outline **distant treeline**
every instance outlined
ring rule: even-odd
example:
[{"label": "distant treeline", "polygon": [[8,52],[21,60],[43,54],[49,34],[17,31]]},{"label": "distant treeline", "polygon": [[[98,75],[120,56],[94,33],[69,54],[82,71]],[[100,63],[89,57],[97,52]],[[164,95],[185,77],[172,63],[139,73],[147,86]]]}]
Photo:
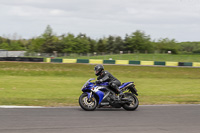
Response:
[{"label": "distant treeline", "polygon": [[117,36],[111,36],[105,37],[98,39],[93,39],[85,34],[81,33],[77,35],[71,33],[65,34],[58,36],[54,34],[52,28],[48,25],[42,35],[31,39],[10,39],[6,37],[0,37],[0,49],[9,50],[24,50],[31,53],[31,52],[48,53],[53,53],[53,51],[57,51],[59,53],[95,53],[93,52],[100,53],[118,53],[121,51],[127,51],[131,53],[137,52],[142,53],[155,53],[153,52],[162,53],[166,53],[170,50],[173,54],[184,53],[195,53],[200,54],[200,42],[178,42],[174,39],[164,38],[157,41],[151,39],[150,36],[139,30],[136,31],[129,35],[127,33],[124,38]]}]

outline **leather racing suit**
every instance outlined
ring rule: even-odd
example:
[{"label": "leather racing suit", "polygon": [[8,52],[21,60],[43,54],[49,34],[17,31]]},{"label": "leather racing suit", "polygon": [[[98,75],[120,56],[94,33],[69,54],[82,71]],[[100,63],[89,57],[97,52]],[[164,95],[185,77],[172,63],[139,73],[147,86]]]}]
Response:
[{"label": "leather racing suit", "polygon": [[107,71],[102,71],[102,72],[97,78],[98,81],[103,82],[109,82],[109,85],[112,89],[117,90],[115,91],[119,94],[121,91],[119,88],[119,87],[121,84],[121,82],[110,73]]}]

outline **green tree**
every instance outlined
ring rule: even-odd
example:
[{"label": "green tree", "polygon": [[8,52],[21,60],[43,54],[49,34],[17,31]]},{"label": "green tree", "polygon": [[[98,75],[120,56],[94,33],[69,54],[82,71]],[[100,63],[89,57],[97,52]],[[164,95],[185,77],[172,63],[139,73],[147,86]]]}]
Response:
[{"label": "green tree", "polygon": [[97,43],[97,52],[103,53],[101,52],[106,52],[106,42],[105,38],[103,39],[99,39],[99,41]]},{"label": "green tree", "polygon": [[0,44],[0,49],[9,50],[10,50],[9,44],[5,42],[4,42]]},{"label": "green tree", "polygon": [[178,46],[176,41],[174,40],[176,39],[172,39],[170,40],[169,38],[165,38],[163,39],[159,39],[158,43],[157,41],[158,48],[157,49],[165,53],[167,53],[169,51],[173,52],[171,53],[173,54],[177,54],[178,52],[179,47]]},{"label": "green tree", "polygon": [[24,50],[24,48],[21,43],[18,42],[20,41],[12,41],[9,47],[9,50],[13,51],[11,50],[17,50],[15,51],[20,50]]},{"label": "green tree", "polygon": [[123,45],[123,50],[126,51],[130,51],[129,46],[130,45],[129,36],[130,35],[126,34],[125,37]]},{"label": "green tree", "polygon": [[0,35],[0,43],[1,45],[4,41],[2,40],[4,40]]},{"label": "green tree", "polygon": [[75,36],[73,34],[69,33],[68,32],[67,36],[63,35],[61,40],[61,44],[62,52],[65,53],[71,53],[75,52],[73,47],[74,47],[75,44],[76,46]]},{"label": "green tree", "polygon": [[115,38],[113,36],[109,36],[106,42],[106,49],[105,50],[109,53],[113,53],[115,48],[114,44],[115,46],[114,42],[115,44]]},{"label": "green tree", "polygon": [[76,49],[77,53],[88,53],[90,48],[90,44],[89,46],[90,43],[86,35],[87,34],[82,34],[80,33],[76,38],[76,43],[77,41],[76,45]]},{"label": "green tree", "polygon": [[56,51],[56,43],[58,42],[58,38],[53,34],[53,31],[51,27],[50,26],[49,24],[46,28],[45,32],[42,34],[42,38],[44,39],[44,43],[42,44],[41,51],[45,53],[53,53],[53,51]]},{"label": "green tree", "polygon": [[180,48],[179,50],[184,53],[192,53],[192,52],[197,50],[200,49],[200,42],[180,42],[182,43],[178,43],[178,44]]},{"label": "green tree", "polygon": [[96,48],[97,43],[93,38],[92,40],[89,36],[88,38],[89,44],[89,52],[91,53],[96,52],[97,49]]},{"label": "green tree", "polygon": [[145,35],[145,33],[138,30],[137,31],[133,33],[129,36],[126,36],[125,41],[126,50],[127,49],[131,51],[131,52],[138,51],[143,52],[143,53],[151,50],[152,48],[151,41],[150,41],[151,39],[149,35],[147,35],[149,36]]},{"label": "green tree", "polygon": [[112,52],[117,53],[119,53],[119,51],[123,51],[124,49],[124,43],[123,39],[119,36],[115,38],[114,45],[114,51]]},{"label": "green tree", "polygon": [[44,38],[38,37],[36,38],[31,39],[31,43],[28,48],[29,48],[29,51],[32,52],[43,52],[42,49],[42,45],[43,45],[45,41]]}]

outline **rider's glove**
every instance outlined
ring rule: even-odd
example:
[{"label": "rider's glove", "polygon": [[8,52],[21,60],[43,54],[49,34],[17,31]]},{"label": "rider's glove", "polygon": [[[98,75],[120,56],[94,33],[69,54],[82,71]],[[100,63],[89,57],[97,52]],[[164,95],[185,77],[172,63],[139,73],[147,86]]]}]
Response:
[{"label": "rider's glove", "polygon": [[100,82],[101,81],[97,80],[96,79],[95,84],[99,84]]},{"label": "rider's glove", "polygon": [[102,79],[98,80],[97,81],[96,79],[95,84],[100,84],[102,81]]}]

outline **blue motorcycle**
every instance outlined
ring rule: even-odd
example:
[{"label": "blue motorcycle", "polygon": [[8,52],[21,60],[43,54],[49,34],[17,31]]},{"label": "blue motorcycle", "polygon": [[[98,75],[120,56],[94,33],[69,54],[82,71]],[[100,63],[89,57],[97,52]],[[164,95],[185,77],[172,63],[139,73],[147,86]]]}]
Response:
[{"label": "blue motorcycle", "polygon": [[108,82],[104,82],[99,84],[95,84],[95,82],[91,82],[91,81],[96,79],[92,78],[91,78],[83,85],[82,89],[83,93],[82,94],[79,98],[79,104],[81,107],[83,109],[87,111],[92,111],[96,109],[97,107],[101,108],[102,107],[110,107],[119,108],[123,107],[126,110],[132,111],[137,109],[137,108],[139,104],[138,98],[137,99],[136,95],[138,96],[138,94],[134,84],[134,82],[127,82],[122,84],[119,88],[123,91],[124,95],[125,96],[121,97],[117,96],[115,90],[114,91],[111,87],[110,89]]}]

